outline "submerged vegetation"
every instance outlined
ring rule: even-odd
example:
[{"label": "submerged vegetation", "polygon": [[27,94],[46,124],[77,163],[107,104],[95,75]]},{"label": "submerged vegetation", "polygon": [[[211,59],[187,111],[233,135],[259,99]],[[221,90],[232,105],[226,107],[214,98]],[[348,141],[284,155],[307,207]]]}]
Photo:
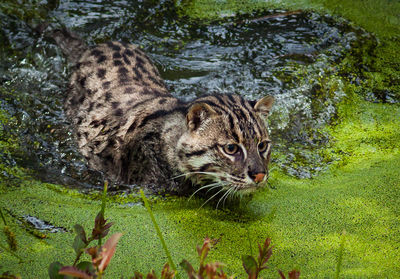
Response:
[{"label": "submerged vegetation", "polygon": [[[268,261],[269,269],[263,271],[262,277],[275,278],[277,270],[290,270],[296,267],[305,277],[358,278],[396,277],[399,273],[400,225],[399,221],[400,187],[400,112],[399,3],[389,0],[371,1],[314,0],[272,1],[199,1],[176,1],[177,8],[168,1],[125,7],[120,2],[108,3],[109,11],[97,3],[81,7],[74,1],[29,1],[1,3],[0,58],[0,213],[0,277],[15,274],[24,278],[46,278],[48,265],[55,260],[69,264],[77,255],[71,244],[81,245],[75,240],[74,229],[82,237],[84,228],[91,228],[103,196],[101,192],[102,177],[88,170],[74,146],[61,112],[62,100],[58,95],[65,87],[68,72],[58,50],[42,38],[38,38],[29,28],[50,15],[59,18],[69,27],[92,35],[87,39],[93,43],[113,39],[134,41],[149,51],[159,65],[171,91],[183,98],[213,90],[228,91],[235,87],[242,93],[254,97],[268,90],[277,95],[281,105],[274,113],[270,123],[276,144],[269,188],[254,195],[252,200],[233,200],[216,210],[210,205],[201,207],[205,200],[173,197],[152,197],[151,208],[173,263],[185,258],[187,262],[177,268],[180,273],[192,276],[207,268],[192,249],[206,237],[222,240],[211,250],[208,241],[197,252],[207,251],[211,270],[218,270],[217,260],[225,263],[224,272],[246,278],[255,270],[257,261],[240,255],[254,255],[253,243],[265,241],[267,236],[274,242],[274,254]],[[137,270],[146,273],[152,269],[165,273],[149,275],[171,279],[172,273],[163,265],[168,261],[139,196],[123,185],[110,185],[107,214],[114,223],[110,233],[123,232],[112,261],[107,270],[107,278],[114,278]],[[296,41],[295,34],[311,40],[310,47]],[[253,42],[244,49],[235,50],[235,45]],[[138,29],[137,18],[144,23],[145,33]],[[274,49],[275,53],[261,57],[269,49]],[[29,216],[42,222],[29,223]],[[266,10],[279,8],[298,12],[292,13],[282,10]],[[292,176],[309,177],[313,179],[297,179]],[[276,34],[280,36],[261,37],[266,34]],[[55,233],[50,228],[62,228]],[[282,44],[293,38],[290,45]],[[73,11],[81,8],[79,16]],[[231,71],[233,78],[225,78]]]}]

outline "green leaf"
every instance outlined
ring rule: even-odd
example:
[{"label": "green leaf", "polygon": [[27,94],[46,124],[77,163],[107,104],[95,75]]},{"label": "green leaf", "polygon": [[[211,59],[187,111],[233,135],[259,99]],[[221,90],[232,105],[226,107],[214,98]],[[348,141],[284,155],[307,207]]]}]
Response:
[{"label": "green leaf", "polygon": [[73,247],[73,248],[75,251],[77,255],[78,255],[82,254],[83,250],[86,246],[86,244],[84,243],[79,235],[77,235],[74,240]]},{"label": "green leaf", "polygon": [[92,262],[86,261],[82,261],[84,262],[80,262],[76,267],[81,270],[89,274],[95,274],[96,271],[94,266],[93,266]]},{"label": "green leaf", "polygon": [[193,267],[187,260],[183,260],[180,264],[180,265],[186,272],[189,278],[195,278],[194,275],[196,273]]},{"label": "green leaf", "polygon": [[76,234],[81,238],[82,242],[83,242],[87,244],[88,241],[87,240],[86,234],[84,229],[81,225],[77,224],[74,227]]},{"label": "green leaf", "polygon": [[48,274],[50,279],[63,279],[64,277],[64,276],[59,274],[59,270],[64,266],[59,262],[55,262],[51,263],[48,270]]},{"label": "green leaf", "polygon": [[254,276],[257,272],[257,263],[253,256],[248,255],[246,256],[242,256],[242,263],[245,270],[248,275],[250,275]]}]

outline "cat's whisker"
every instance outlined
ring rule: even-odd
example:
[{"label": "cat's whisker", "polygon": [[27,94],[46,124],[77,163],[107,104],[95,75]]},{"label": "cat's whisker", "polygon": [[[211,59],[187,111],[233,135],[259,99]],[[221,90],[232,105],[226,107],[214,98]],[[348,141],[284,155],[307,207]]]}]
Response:
[{"label": "cat's whisker", "polygon": [[193,174],[204,174],[216,177],[221,177],[224,175],[222,174],[210,172],[190,172],[186,173],[179,175],[176,176],[169,179],[171,180],[181,177]]},{"label": "cat's whisker", "polygon": [[234,193],[235,187],[236,186],[234,186],[230,188],[229,191],[228,195],[226,196],[225,197],[223,201],[223,207],[225,207],[225,203],[227,199],[229,199],[232,195],[233,191]]},{"label": "cat's whisker", "polygon": [[213,187],[210,189],[213,189],[219,186],[223,186],[221,184],[221,182],[216,182],[218,183],[214,183],[206,185],[205,185],[196,190],[189,198],[188,201],[197,193],[202,190],[208,188]]},{"label": "cat's whisker", "polygon": [[199,209],[200,209],[211,200],[220,193],[220,192],[224,190],[224,188],[221,188],[217,193],[212,196],[205,202],[201,205]]},{"label": "cat's whisker", "polygon": [[212,190],[215,189],[220,186],[222,187],[228,184],[229,183],[226,183],[220,182],[220,184],[211,188],[207,190],[206,194]]},{"label": "cat's whisker", "polygon": [[231,190],[232,192],[232,188],[229,188],[223,195],[219,200],[216,206],[216,209],[218,209],[218,207],[221,201],[226,199],[226,198],[229,194]]},{"label": "cat's whisker", "polygon": [[229,193],[225,198],[223,202],[223,207],[225,207],[225,203],[227,199],[233,196],[235,192],[236,186],[232,186],[234,187],[230,188]]},{"label": "cat's whisker", "polygon": [[237,186],[235,186],[233,191],[231,195],[231,197],[234,197],[238,191],[239,189],[239,187]]}]

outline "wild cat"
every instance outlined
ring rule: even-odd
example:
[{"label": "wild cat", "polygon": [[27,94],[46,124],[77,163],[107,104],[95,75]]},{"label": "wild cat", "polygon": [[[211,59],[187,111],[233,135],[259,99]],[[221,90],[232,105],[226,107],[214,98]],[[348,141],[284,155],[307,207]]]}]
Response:
[{"label": "wild cat", "polygon": [[125,183],[142,185],[158,192],[168,192],[181,193],[188,190],[177,177],[184,177],[189,182],[189,192],[198,189],[216,187],[227,195],[238,192],[243,193],[251,192],[265,185],[268,178],[268,165],[271,153],[271,142],[267,129],[266,121],[274,101],[274,97],[266,96],[256,101],[248,101],[238,95],[230,94],[216,94],[199,97],[190,102],[182,102],[169,93],[157,69],[147,55],[135,45],[118,42],[110,42],[91,47],[87,46],[79,37],[67,30],[54,30],[52,36],[70,61],[74,64],[64,107],[67,116],[73,126],[79,149],[92,168],[103,172],[111,179]]}]

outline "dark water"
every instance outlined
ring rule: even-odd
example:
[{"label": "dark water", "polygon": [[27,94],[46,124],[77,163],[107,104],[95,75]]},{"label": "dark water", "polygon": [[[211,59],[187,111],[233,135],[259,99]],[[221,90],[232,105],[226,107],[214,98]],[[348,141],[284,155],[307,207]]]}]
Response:
[{"label": "dark water", "polygon": [[186,100],[208,93],[219,92],[240,94],[250,99],[256,99],[268,94],[275,96],[276,104],[269,122],[274,145],[273,162],[288,173],[300,177],[310,177],[327,167],[334,158],[323,153],[321,149],[329,143],[329,138],[320,130],[335,116],[335,106],[344,95],[341,80],[337,73],[336,67],[345,53],[351,49],[352,44],[361,40],[361,31],[352,29],[345,21],[335,22],[332,18],[311,13],[300,13],[272,18],[267,15],[280,14],[285,11],[268,11],[234,17],[211,23],[194,22],[177,16],[174,5],[167,1],[157,3],[134,1],[71,1],[60,3],[41,1],[41,6],[35,6],[31,16],[21,17],[0,8],[1,32],[0,80],[1,108],[14,118],[5,128],[5,134],[16,139],[22,147],[16,152],[2,155],[8,165],[18,164],[30,169],[43,180],[86,189],[101,187],[102,174],[89,170],[77,150],[71,135],[71,128],[64,117],[62,109],[63,97],[69,74],[67,64],[57,47],[49,40],[32,31],[29,26],[35,26],[41,16],[52,23],[52,28],[64,25],[78,33],[91,44],[112,40],[119,40],[140,45],[156,62],[172,94]]}]

